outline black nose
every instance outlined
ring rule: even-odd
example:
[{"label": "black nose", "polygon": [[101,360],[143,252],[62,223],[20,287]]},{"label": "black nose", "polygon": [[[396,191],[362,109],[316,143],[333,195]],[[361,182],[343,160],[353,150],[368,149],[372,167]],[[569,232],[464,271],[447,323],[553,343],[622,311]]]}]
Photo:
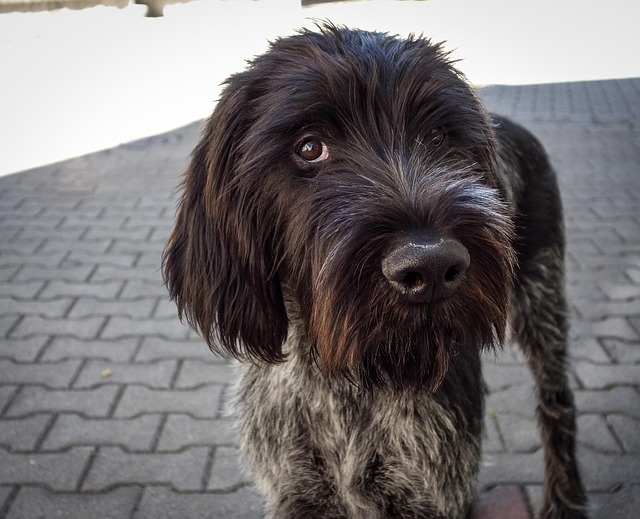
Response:
[{"label": "black nose", "polygon": [[457,240],[450,238],[439,238],[434,240],[418,239],[413,240],[408,239],[388,252],[382,260],[382,271],[392,287],[413,303],[432,302],[449,297],[454,294],[464,280],[464,275],[470,264],[470,257],[466,248]]}]

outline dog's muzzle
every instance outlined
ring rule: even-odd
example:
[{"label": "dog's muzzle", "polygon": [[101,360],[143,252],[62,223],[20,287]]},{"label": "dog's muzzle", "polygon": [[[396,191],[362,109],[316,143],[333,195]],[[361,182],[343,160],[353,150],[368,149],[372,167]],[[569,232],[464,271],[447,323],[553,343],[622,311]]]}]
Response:
[{"label": "dog's muzzle", "polygon": [[470,256],[465,246],[456,239],[439,237],[435,239],[417,239],[407,238],[401,243],[397,245],[384,256],[382,262],[382,271],[392,288],[404,296],[409,301],[413,303],[432,303],[449,297],[454,294],[464,281],[465,273],[470,264]]}]

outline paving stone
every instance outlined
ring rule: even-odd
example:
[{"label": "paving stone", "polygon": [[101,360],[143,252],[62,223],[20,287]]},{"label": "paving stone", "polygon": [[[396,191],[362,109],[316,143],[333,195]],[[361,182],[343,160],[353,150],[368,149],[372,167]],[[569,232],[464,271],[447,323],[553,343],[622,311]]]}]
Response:
[{"label": "paving stone", "polygon": [[124,417],[132,417],[145,413],[187,413],[200,418],[217,418],[220,412],[221,386],[207,386],[191,390],[155,390],[144,387],[128,386],[125,391],[115,411],[115,416],[119,418]]},{"label": "paving stone", "polygon": [[64,218],[63,216],[42,215],[38,215],[39,211],[31,211],[25,214],[13,213],[14,214],[5,213],[0,220],[0,223],[6,228],[21,228],[26,227],[31,228],[46,229],[54,231],[58,227],[59,227]]},{"label": "paving stone", "polygon": [[41,211],[44,207],[48,206],[48,215],[63,214],[67,214],[78,206],[78,200],[72,197],[55,197],[50,194],[46,195],[39,195],[30,189],[27,198],[21,206],[22,209],[26,210],[33,208]]},{"label": "paving stone", "polygon": [[[604,269],[613,268],[617,270],[621,268],[636,268],[640,267],[640,259],[633,255],[625,256],[582,255],[578,256],[578,263],[583,266],[585,272],[591,271],[596,272],[600,275],[603,273]],[[607,298],[604,291],[593,283],[590,283],[594,294],[600,294],[594,299],[603,299]],[[570,287],[569,293],[575,295],[575,287]]]},{"label": "paving stone", "polygon": [[161,415],[145,415],[132,419],[91,419],[74,414],[62,414],[57,417],[42,446],[42,450],[60,450],[77,445],[101,445],[120,446],[131,451],[141,451],[150,450],[162,419]]},{"label": "paving stone", "polygon": [[107,219],[102,211],[96,211],[96,215],[84,212],[81,214],[72,214],[65,216],[63,221],[60,225],[61,228],[78,228],[86,229],[88,226],[101,228],[116,229],[122,227],[126,220],[126,216],[120,215],[120,216],[111,214]]},{"label": "paving stone", "polygon": [[532,386],[522,385],[518,385],[505,390],[500,390],[490,393],[486,399],[486,408],[488,412],[501,414],[506,413],[511,413],[518,414],[522,416],[533,416],[536,404],[534,389]]},{"label": "paving stone", "polygon": [[536,421],[533,414],[530,418],[511,414],[499,414],[497,417],[500,431],[508,450],[514,452],[532,452],[538,449],[541,444],[541,440]]},{"label": "paving stone", "polygon": [[635,298],[640,298],[640,286],[633,285],[629,284],[599,283],[600,288],[602,289],[609,299],[616,300],[627,300]]},{"label": "paving stone", "polygon": [[572,328],[572,335],[576,337],[582,337],[593,336],[603,338],[615,338],[627,341],[639,341],[640,337],[630,324],[628,320],[623,317],[609,317],[601,321],[576,323]]},{"label": "paving stone", "polygon": [[151,233],[149,236],[149,241],[156,242],[162,244],[166,243],[171,233],[172,228],[173,226],[171,222],[166,225],[161,227],[157,226],[153,228]]},{"label": "paving stone", "polygon": [[543,497],[543,485],[526,485],[525,490],[530,509],[534,518],[540,517],[540,511],[542,503]]},{"label": "paving stone", "polygon": [[606,363],[611,361],[611,359],[601,344],[601,342],[595,338],[589,337],[586,338],[570,341],[568,350],[571,358],[574,359],[586,360],[597,363]]},{"label": "paving stone", "polygon": [[11,386],[7,385],[5,386],[0,386],[0,413],[2,413],[2,410],[6,408],[9,403],[14,396],[17,390],[17,386]]},{"label": "paving stone", "polygon": [[70,307],[73,301],[70,299],[59,299],[43,302],[45,301],[16,300],[14,298],[0,297],[0,314],[9,315],[32,315],[41,316],[49,318],[62,318]]},{"label": "paving stone", "polygon": [[634,316],[629,318],[629,321],[638,334],[640,335],[640,317],[636,316]]},{"label": "paving stone", "polygon": [[0,379],[3,383],[24,384],[38,384],[53,388],[63,388],[68,386],[81,364],[81,360],[70,360],[53,363],[36,363],[20,364],[7,360],[0,360]]},{"label": "paving stone", "polygon": [[167,289],[162,281],[153,282],[142,280],[127,280],[120,296],[120,298],[124,300],[128,299],[151,298],[163,298],[167,297]]},{"label": "paving stone", "polygon": [[603,492],[610,491],[622,485],[631,484],[640,484],[640,455],[627,453],[623,454],[602,453],[578,446],[578,459],[581,472],[585,486],[589,492]]},{"label": "paving stone", "polygon": [[0,268],[4,269],[8,266],[14,265],[18,267],[24,265],[33,265],[41,267],[55,267],[61,264],[66,255],[65,253],[52,254],[44,256],[27,249],[21,250],[17,243],[5,246],[0,253]]},{"label": "paving stone", "polygon": [[104,384],[122,384],[143,385],[155,388],[169,388],[177,368],[177,360],[167,360],[150,363],[136,363],[128,364],[108,362],[99,360],[90,360],[85,363],[79,376],[73,386],[77,388],[91,387]]},{"label": "paving stone", "polygon": [[75,447],[63,453],[55,454],[32,453],[26,454],[12,454],[0,448],[0,484],[27,484],[42,485],[55,491],[73,491],[77,486],[81,476],[91,454],[92,449],[87,447]]},{"label": "paving stone", "polygon": [[143,227],[135,229],[121,229],[98,227],[91,227],[83,238],[91,240],[114,239],[136,241],[146,241],[150,233],[149,229],[147,227]]},{"label": "paving stone", "polygon": [[34,361],[40,353],[45,345],[49,340],[49,338],[40,336],[41,337],[32,337],[28,339],[2,339],[0,342],[0,359],[4,358],[12,360],[15,362],[27,362]]},{"label": "paving stone", "polygon": [[0,295],[24,299],[31,299],[39,292],[40,292],[45,284],[45,281],[39,280],[35,281],[9,283],[4,281],[0,286]]},{"label": "paving stone", "polygon": [[26,265],[14,276],[13,281],[51,280],[77,282],[86,281],[94,269],[94,266],[84,266],[69,268],[49,268]]},{"label": "paving stone", "polygon": [[83,229],[58,229],[52,230],[29,226],[21,229],[15,237],[18,240],[36,240],[49,239],[53,237],[56,239],[72,241],[79,240],[83,232]]},{"label": "paving stone", "polygon": [[227,418],[211,419],[198,419],[182,414],[170,414],[165,422],[158,445],[158,451],[177,451],[189,446],[234,445],[239,444],[239,435],[233,424],[232,420]]},{"label": "paving stone", "polygon": [[46,412],[74,412],[83,414],[90,417],[107,417],[117,395],[118,387],[106,386],[93,389],[81,390],[56,390],[33,386],[26,386],[21,389],[7,410],[6,415],[12,417],[26,416],[33,413]]},{"label": "paving stone", "polygon": [[597,391],[593,390],[579,390],[574,392],[576,407],[583,413],[597,413],[601,414],[614,413],[626,414],[640,419],[640,395],[636,389],[629,387],[614,387],[609,389]]},{"label": "paving stone", "polygon": [[531,453],[484,453],[481,464],[479,480],[479,488],[484,488],[490,485],[497,484],[511,484],[516,481],[522,483],[541,483],[543,478],[544,470],[544,466],[542,449]]},{"label": "paving stone", "polygon": [[628,276],[635,284],[640,285],[640,268],[631,268],[626,270],[626,273]]},{"label": "paving stone", "polygon": [[595,389],[608,387],[625,384],[632,385],[640,385],[640,370],[637,365],[629,364],[596,364],[589,362],[576,362],[574,366],[578,376],[585,388],[591,388]]},{"label": "paving stone", "polygon": [[21,317],[17,316],[0,316],[0,337],[6,337],[16,326],[21,320]]},{"label": "paving stone", "polygon": [[158,319],[169,318],[178,318],[178,312],[175,303],[166,297],[160,298],[159,302],[154,310],[153,317]]},{"label": "paving stone", "polygon": [[482,446],[484,452],[503,452],[505,449],[501,439],[500,433],[496,424],[496,418],[494,413],[490,413],[490,415],[485,416],[483,434]]},{"label": "paving stone", "polygon": [[[149,223],[156,223],[159,216],[167,206],[173,206],[173,192],[169,192],[164,195],[142,195],[139,199],[136,207],[149,210],[150,212],[149,218]],[[192,141],[187,141],[184,155],[185,159],[191,151],[189,148]],[[191,135],[197,140],[198,133],[197,131]]]},{"label": "paving stone", "polygon": [[95,337],[103,326],[106,319],[105,317],[99,317],[79,319],[49,319],[36,316],[25,316],[18,324],[11,334],[11,338],[26,338],[36,335],[62,335],[90,339]]},{"label": "paving stone", "polygon": [[189,449],[177,454],[168,453],[160,454],[134,454],[128,453],[117,447],[103,447],[100,451],[91,468],[83,485],[83,491],[104,490],[114,485],[133,484],[167,484],[180,491],[196,491],[202,489],[204,473],[209,455],[209,449],[201,447]]},{"label": "paving stone", "polygon": [[640,314],[640,298],[637,299],[624,301],[614,301],[598,302],[579,300],[574,302],[578,308],[582,318],[589,320],[602,320],[612,315],[623,316],[627,317]]},{"label": "paving stone", "polygon": [[584,414],[577,417],[577,428],[578,432],[577,437],[577,441],[588,447],[603,452],[614,452],[618,453],[622,451],[612,434],[603,416],[591,414]]},{"label": "paving stone", "polygon": [[132,319],[127,317],[116,317],[110,318],[101,333],[101,338],[105,339],[118,338],[130,336],[158,336],[166,338],[184,339],[188,336],[189,328],[181,323],[177,320]]},{"label": "paving stone", "polygon": [[92,298],[79,298],[76,302],[71,310],[68,314],[69,318],[100,316],[125,316],[137,319],[142,319],[150,317],[157,302],[157,299],[142,299],[127,301],[113,300],[109,301]]},{"label": "paving stone", "polygon": [[[570,300],[585,299],[592,301],[606,300],[606,297],[602,291],[592,283],[589,282],[579,283],[580,284],[570,285],[567,287]],[[587,331],[583,331],[581,335],[588,335]],[[572,327],[575,328],[575,322]]]},{"label": "paving stone", "polygon": [[638,511],[640,508],[640,485],[626,485],[614,491],[610,492],[599,492],[590,494],[589,511],[589,515],[590,519],[637,519]]},{"label": "paving stone", "polygon": [[57,494],[41,488],[33,487],[22,487],[16,497],[5,519],[40,518],[85,519],[92,517],[99,517],[103,519],[119,519],[130,516],[137,502],[140,490],[134,487],[118,488],[104,494],[89,493],[75,494]]},{"label": "paving stone", "polygon": [[70,282],[53,280],[48,282],[46,286],[39,295],[39,299],[45,300],[58,297],[78,297],[82,296],[91,297],[95,297],[101,299],[113,299],[121,291],[124,284],[122,281],[114,281],[98,283],[94,282],[90,283]]},{"label": "paving stone", "polygon": [[226,363],[226,360],[212,353],[202,338],[199,337],[194,340],[175,340],[163,339],[159,337],[145,337],[135,357],[135,362],[145,362],[169,358],[200,359],[207,362],[211,362]]},{"label": "paving stone", "polygon": [[[9,229],[6,233],[0,231],[2,241],[7,244],[7,248],[5,250],[8,252],[15,252],[25,254],[31,254],[35,252],[42,252],[42,249],[47,242],[47,239],[22,239],[20,240],[15,237],[17,234],[17,230]],[[57,252],[64,252],[62,251],[54,251]]]},{"label": "paving stone", "polygon": [[56,337],[46,347],[41,359],[43,361],[54,361],[75,358],[103,359],[113,362],[124,362],[128,360],[133,356],[137,349],[140,339],[136,338],[128,338],[116,340],[83,340],[67,337]]},{"label": "paving stone", "polygon": [[496,391],[510,387],[514,385],[526,385],[530,386],[532,383],[532,377],[530,371],[527,366],[521,365],[499,365],[486,362],[483,365],[483,372],[485,381],[491,392]]},{"label": "paving stone", "polygon": [[168,488],[160,487],[147,487],[144,492],[141,502],[135,514],[135,519],[156,519],[160,517],[179,517],[183,519],[260,519],[264,518],[262,500],[253,487],[243,487],[229,494],[211,493],[190,494],[178,493]]},{"label": "paving stone", "polygon": [[640,453],[640,420],[625,416],[616,414],[607,416],[607,420],[613,427],[615,433],[622,443],[625,450],[629,452]]},{"label": "paving stone", "polygon": [[161,255],[157,252],[153,251],[147,251],[140,254],[138,261],[136,262],[136,266],[140,267],[155,268],[159,269],[161,265]]},{"label": "paving stone", "polygon": [[243,472],[240,460],[238,448],[232,447],[217,447],[215,451],[207,488],[208,490],[219,491],[231,490],[237,487],[243,483],[250,483],[249,479]]},{"label": "paving stone", "polygon": [[14,278],[16,274],[20,269],[20,266],[10,267],[3,264],[0,268],[0,280],[4,283]]},{"label": "paving stone", "polygon": [[238,379],[237,364],[235,363],[231,364],[207,363],[195,360],[185,360],[182,364],[176,383],[176,388],[191,388],[208,384],[232,384]]},{"label": "paving stone", "polygon": [[0,487],[0,510],[4,509],[9,498],[13,491],[13,487]]},{"label": "paving stone", "polygon": [[103,281],[120,280],[145,280],[151,282],[162,283],[162,277],[160,273],[157,269],[141,268],[126,268],[109,265],[98,265],[90,280],[99,282]]},{"label": "paving stone", "polygon": [[51,415],[41,414],[26,418],[12,419],[4,419],[0,420],[0,445],[12,451],[27,451],[35,449],[36,444],[38,440],[51,420]]},{"label": "paving stone", "polygon": [[86,252],[81,252],[71,251],[66,257],[62,265],[68,264],[81,265],[89,264],[90,265],[106,265],[114,267],[128,268],[133,266],[137,262],[139,254],[134,253],[126,253],[122,252],[118,253],[94,254]]},{"label": "paving stone", "polygon": [[143,241],[133,242],[129,240],[113,240],[112,244],[109,245],[109,252],[119,253],[120,252],[133,252],[137,254],[153,254],[160,258],[163,248],[163,243]]}]

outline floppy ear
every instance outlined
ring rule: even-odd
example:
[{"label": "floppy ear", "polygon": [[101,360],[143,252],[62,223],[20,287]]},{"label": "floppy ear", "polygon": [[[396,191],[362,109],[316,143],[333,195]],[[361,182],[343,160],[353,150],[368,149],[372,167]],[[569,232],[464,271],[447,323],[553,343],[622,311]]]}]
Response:
[{"label": "floppy ear", "polygon": [[163,273],[172,298],[176,302],[181,320],[184,316],[192,326],[203,335],[212,350],[217,352],[226,351],[238,358],[250,357],[270,362],[283,360],[282,344],[286,338],[288,325],[280,284],[274,272],[272,252],[273,229],[266,228],[273,220],[261,216],[258,212],[263,204],[256,204],[259,186],[249,183],[244,172],[239,150],[251,127],[249,86],[241,84],[237,76],[231,79],[206,126],[201,139],[194,151],[183,181],[183,191],[174,228],[163,254]]}]

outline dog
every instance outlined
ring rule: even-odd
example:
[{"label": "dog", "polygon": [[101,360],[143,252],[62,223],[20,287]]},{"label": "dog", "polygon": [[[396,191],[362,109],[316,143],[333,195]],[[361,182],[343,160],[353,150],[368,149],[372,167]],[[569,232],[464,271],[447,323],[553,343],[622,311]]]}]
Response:
[{"label": "dog", "polygon": [[230,77],[194,151],[184,178],[175,224],[163,256],[165,281],[182,317],[203,335],[212,350],[243,360],[234,400],[244,459],[265,499],[269,518],[465,518],[472,508],[480,462],[484,392],[480,356],[482,351],[501,347],[509,326],[534,375],[539,403],[537,412],[544,445],[546,472],[541,516],[545,518],[584,518],[585,495],[575,460],[575,409],[565,370],[567,315],[563,284],[564,237],[561,202],[553,170],[540,143],[527,130],[504,118],[488,114],[443,47],[421,37],[400,37],[325,24],[276,41],[245,70]]}]

